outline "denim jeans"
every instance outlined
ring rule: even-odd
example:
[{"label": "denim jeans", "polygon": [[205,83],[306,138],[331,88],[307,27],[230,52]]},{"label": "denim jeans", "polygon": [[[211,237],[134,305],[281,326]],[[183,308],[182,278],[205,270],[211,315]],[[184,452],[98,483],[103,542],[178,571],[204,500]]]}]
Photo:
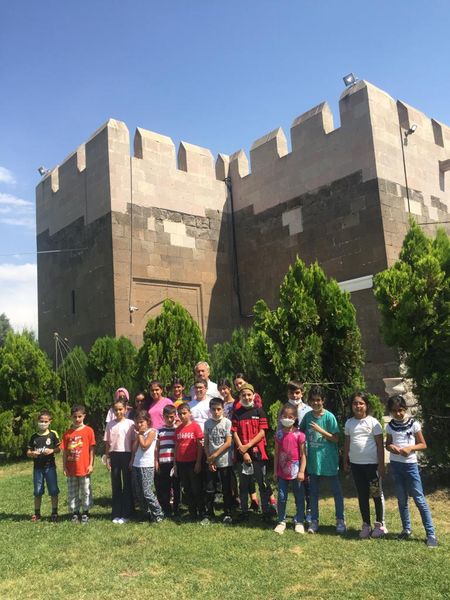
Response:
[{"label": "denim jeans", "polygon": [[334,498],[336,519],[344,519],[344,501],[338,475],[332,476],[321,476],[310,474],[310,492],[311,514],[312,520],[319,520],[319,506],[318,506],[320,486],[320,479],[329,480]]},{"label": "denim jeans", "polygon": [[278,522],[285,522],[286,518],[286,509],[289,483],[292,482],[292,490],[295,498],[296,510],[295,523],[303,523],[305,516],[305,492],[303,483],[296,479],[290,480],[283,479],[279,477],[278,480],[278,506],[277,504],[278,518]]},{"label": "denim jeans", "polygon": [[435,532],[433,524],[430,510],[424,495],[418,464],[416,463],[405,463],[391,460],[390,465],[393,474],[398,505],[403,529],[411,531],[411,523],[408,502],[409,497],[411,495],[420,513],[421,517],[427,536],[434,536]]},{"label": "denim jeans", "polygon": [[59,489],[57,483],[57,478],[56,467],[53,465],[48,465],[41,468],[34,468],[33,473],[34,495],[36,497],[41,497],[44,493],[44,480],[47,485],[47,490],[50,496],[54,497],[59,495]]}]

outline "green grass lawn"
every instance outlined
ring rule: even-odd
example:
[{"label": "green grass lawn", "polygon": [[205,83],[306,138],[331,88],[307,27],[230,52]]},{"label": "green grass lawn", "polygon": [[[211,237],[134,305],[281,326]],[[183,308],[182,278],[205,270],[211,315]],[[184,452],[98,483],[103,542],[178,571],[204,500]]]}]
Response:
[{"label": "green grass lawn", "polygon": [[[93,479],[95,505],[88,526],[73,525],[67,518],[64,502],[60,504],[61,523],[52,524],[45,519],[39,523],[29,522],[33,506],[31,461],[0,467],[0,598],[47,600],[66,598],[87,599],[140,598],[183,599],[192,598],[257,600],[294,598],[335,599],[437,600],[450,598],[450,507],[448,490],[437,492],[428,497],[437,529],[440,547],[429,550],[424,543],[424,533],[416,508],[412,508],[414,532],[413,539],[408,542],[399,542],[394,538],[401,528],[395,498],[389,493],[387,500],[387,526],[391,532],[385,540],[358,540],[359,515],[351,481],[344,480],[348,534],[338,537],[334,532],[333,502],[329,497],[321,502],[321,525],[320,534],[299,536],[289,529],[279,537],[255,515],[248,524],[227,527],[219,523],[205,527],[195,524],[177,524],[167,521],[160,525],[136,523],[120,526],[110,523],[110,490],[108,473],[98,460]],[[65,499],[65,483],[58,459],[61,499]],[[50,512],[49,499],[44,497],[42,515],[46,518]]]}]

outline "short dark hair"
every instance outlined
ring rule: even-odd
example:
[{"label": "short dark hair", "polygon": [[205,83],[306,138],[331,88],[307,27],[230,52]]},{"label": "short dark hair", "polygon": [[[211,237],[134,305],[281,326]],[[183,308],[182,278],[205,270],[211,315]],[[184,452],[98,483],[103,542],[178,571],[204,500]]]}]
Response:
[{"label": "short dark hair", "polygon": [[394,410],[392,409],[397,406],[401,408],[406,409],[407,407],[406,399],[401,395],[395,395],[388,398],[387,407],[389,411],[390,411]]},{"label": "short dark hair", "polygon": [[215,397],[211,399],[209,403],[209,407],[211,408],[214,406],[221,406],[223,409],[224,405],[224,400],[221,398]]},{"label": "short dark hair", "polygon": [[219,379],[217,386],[218,388],[222,387],[226,387],[232,389],[232,385],[229,379],[223,378],[224,379]]},{"label": "short dark hair", "polygon": [[181,378],[174,377],[171,382],[170,387],[172,387],[175,385],[180,385],[184,387],[184,380]]},{"label": "short dark hair", "polygon": [[[71,409],[71,415],[72,415],[77,412],[81,412],[82,414],[86,414],[86,410],[84,405],[78,404],[77,405],[73,405]],[[123,403],[120,399],[119,401]]]},{"label": "short dark hair", "polygon": [[237,379],[244,379],[242,380],[246,381],[246,378],[244,374],[242,373],[236,373],[233,378],[233,382],[234,381]]},{"label": "short dark hair", "polygon": [[141,410],[137,412],[134,418],[135,423],[136,422],[140,420],[144,420],[149,424],[151,424],[151,417],[148,412],[144,410]]},{"label": "short dark hair", "polygon": [[304,390],[304,384],[298,381],[292,380],[288,382],[287,386],[287,390],[290,391],[301,391],[303,394]]},{"label": "short dark hair", "polygon": [[45,416],[49,417],[50,421],[52,418],[52,417],[51,413],[47,410],[44,410],[40,411],[37,418],[39,419],[41,417]]},{"label": "short dark hair", "polygon": [[163,416],[167,416],[173,414],[177,412],[177,408],[173,404],[169,404],[163,407]]},{"label": "short dark hair", "polygon": [[310,388],[308,395],[308,402],[309,402],[314,398],[321,398],[324,402],[325,400],[325,393],[323,387],[319,385],[315,385]]},{"label": "short dark hair", "polygon": [[187,409],[190,413],[191,411],[191,410],[188,402],[182,402],[177,408],[177,412],[179,413],[182,411],[180,410]]},{"label": "short dark hair", "polygon": [[194,385],[195,388],[195,384],[199,384],[197,383],[203,384],[206,389],[208,388],[208,384],[207,380],[206,380],[202,378],[197,378]]}]

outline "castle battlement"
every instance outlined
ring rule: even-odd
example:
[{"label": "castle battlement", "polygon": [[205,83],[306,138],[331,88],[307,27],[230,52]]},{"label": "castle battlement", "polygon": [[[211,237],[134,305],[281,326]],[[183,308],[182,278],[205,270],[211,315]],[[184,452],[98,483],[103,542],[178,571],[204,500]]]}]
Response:
[{"label": "castle battlement", "polygon": [[256,140],[250,148],[250,161],[242,149],[230,156],[229,170],[232,180],[236,210],[251,206],[256,214],[269,208],[357,171],[362,171],[364,181],[379,177],[405,185],[403,165],[401,127],[406,131],[414,122],[417,126],[414,136],[410,136],[405,151],[409,187],[421,191],[431,203],[431,197],[443,197],[443,203],[450,207],[449,181],[446,188],[443,175],[449,167],[447,161],[450,155],[450,129],[442,124],[400,101],[396,101],[385,92],[364,81],[360,81],[345,90],[340,98],[339,106],[341,126],[334,129],[332,112],[327,102],[323,102],[294,119],[290,130],[291,152],[289,152],[286,137],[282,129],[278,128]]},{"label": "castle battlement", "polygon": [[130,136],[126,124],[118,120],[110,119],[92,135],[90,139],[51,171],[37,186],[37,230],[39,234],[49,228],[50,235],[81,217],[89,223],[113,210],[126,213],[130,203],[183,212],[205,217],[205,209],[226,210],[227,191],[224,180],[228,173],[228,157],[220,153],[215,162],[209,149],[182,141],[177,152],[174,143],[170,137],[137,127],[133,140],[134,152],[130,154]]},{"label": "castle battlement", "polygon": [[377,177],[405,185],[400,127],[407,131],[413,123],[418,125],[414,135],[409,136],[404,148],[409,187],[422,193],[425,203],[431,207],[432,198],[438,198],[443,205],[450,207],[449,177],[450,145],[450,128],[401,101],[396,101],[387,93],[364,81],[359,81],[341,94],[339,105],[341,127],[334,128],[332,112],[327,102],[322,102],[294,119],[290,131],[291,152],[284,132],[280,127],[256,140],[250,148],[250,160],[242,149],[229,156],[220,153],[215,161],[209,149],[182,141],[177,149],[170,137],[140,128],[136,129],[133,142],[134,152],[130,154],[130,136],[126,123],[110,119],[48,175],[37,187],[37,233],[48,229],[53,233],[81,216],[88,223],[112,210],[126,213],[129,202],[204,216],[206,208],[220,211],[227,210],[225,177],[230,176],[233,184],[234,203],[237,210],[251,206],[256,213],[361,170],[364,181]]}]

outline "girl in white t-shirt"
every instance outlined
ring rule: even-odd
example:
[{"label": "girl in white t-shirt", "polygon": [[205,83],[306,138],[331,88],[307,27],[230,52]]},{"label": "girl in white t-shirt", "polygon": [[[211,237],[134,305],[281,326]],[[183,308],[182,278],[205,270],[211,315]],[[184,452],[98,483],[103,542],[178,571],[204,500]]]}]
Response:
[{"label": "girl in white t-shirt", "polygon": [[393,418],[387,426],[386,448],[390,453],[390,470],[393,475],[403,529],[399,536],[399,540],[408,540],[411,535],[411,523],[408,502],[409,496],[412,496],[419,511],[427,536],[426,543],[428,547],[436,547],[438,544],[429,507],[424,495],[416,452],[420,450],[425,450],[427,446],[422,432],[420,423],[407,414],[407,405],[403,396],[397,395],[388,399],[388,408]]},{"label": "girl in white t-shirt", "polygon": [[133,445],[132,474],[134,489],[142,510],[154,522],[159,523],[163,520],[164,515],[154,490],[155,454],[155,450],[157,438],[157,433],[156,429],[151,428],[151,418],[147,411],[139,411],[135,418],[135,432],[136,436]]},{"label": "girl in white t-shirt", "polygon": [[130,467],[130,461],[132,453],[132,443],[134,439],[134,422],[126,417],[127,406],[124,400],[118,398],[114,403],[113,407],[115,418],[107,423],[104,436],[106,460],[107,466],[111,473],[112,499],[112,521],[116,524],[128,523],[134,511]]},{"label": "girl in white t-shirt", "polygon": [[[351,469],[357,491],[360,511],[363,522],[359,537],[362,539],[383,537],[387,532],[384,522],[384,498],[382,489],[381,480],[384,475],[384,455],[382,427],[376,419],[368,414],[369,410],[369,403],[367,395],[363,392],[356,392],[351,397],[352,418],[348,419],[345,425],[344,470],[348,472]],[[371,525],[370,508],[370,496],[374,502],[376,519],[373,530]]]}]

